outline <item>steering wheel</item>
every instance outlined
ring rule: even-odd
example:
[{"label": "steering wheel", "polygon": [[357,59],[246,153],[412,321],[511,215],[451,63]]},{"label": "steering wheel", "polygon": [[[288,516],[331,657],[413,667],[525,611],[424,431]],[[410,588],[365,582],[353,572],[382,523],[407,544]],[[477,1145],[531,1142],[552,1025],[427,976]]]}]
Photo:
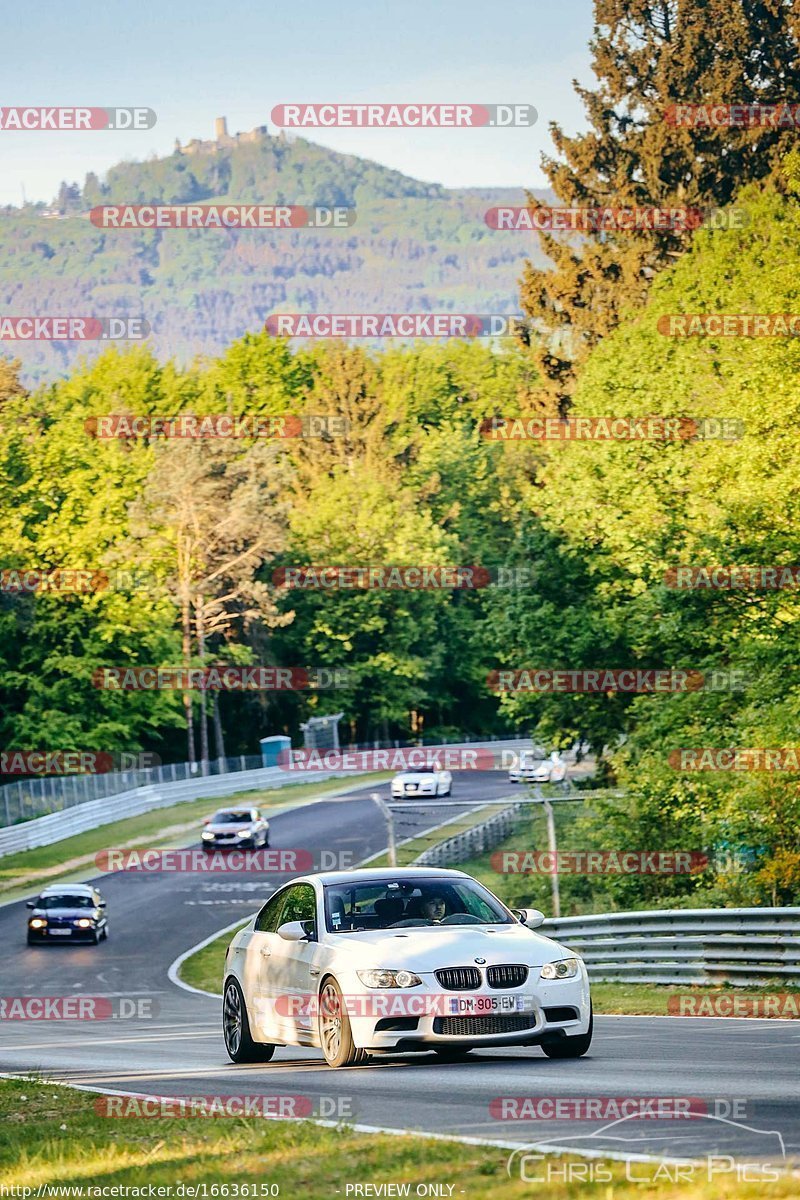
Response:
[{"label": "steering wheel", "polygon": [[468,913],[455,913],[445,917],[440,924],[483,924],[481,918]]},{"label": "steering wheel", "polygon": [[391,928],[397,928],[421,926],[429,926],[433,925],[433,921],[420,917],[418,918],[406,918],[396,922],[389,926]]}]

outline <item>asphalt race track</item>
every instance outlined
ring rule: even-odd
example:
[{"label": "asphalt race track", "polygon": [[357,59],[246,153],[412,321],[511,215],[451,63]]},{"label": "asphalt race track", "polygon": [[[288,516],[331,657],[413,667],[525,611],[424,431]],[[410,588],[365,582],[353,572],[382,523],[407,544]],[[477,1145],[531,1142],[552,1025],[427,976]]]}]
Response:
[{"label": "asphalt race track", "polygon": [[[270,1064],[238,1067],[228,1061],[220,1033],[220,1001],[176,987],[166,973],[176,957],[217,930],[251,914],[287,875],[114,874],[103,877],[100,885],[108,903],[110,939],[98,946],[25,946],[25,904],[0,907],[0,937],[6,953],[0,963],[0,997],[88,995],[153,1005],[153,1016],[89,1021],[1,1021],[0,1071],[41,1071],[49,1078],[96,1088],[151,1095],[254,1095],[307,1097],[314,1116],[364,1125],[486,1139],[503,1144],[563,1148],[582,1153],[702,1160],[712,1153],[775,1163],[800,1159],[800,1021],[599,1016],[591,1053],[575,1062],[550,1060],[536,1047],[475,1053],[465,1063],[443,1064],[432,1054],[374,1058],[368,1065],[332,1072],[317,1051],[279,1049]],[[368,793],[389,788],[356,787],[346,796],[305,806],[271,819],[271,847],[311,850],[317,865],[323,851],[350,854],[342,865],[357,863],[385,846],[385,823]],[[489,1104],[501,1097],[690,1097],[706,1101],[709,1115],[688,1120],[582,1120],[573,1115],[556,1120],[500,1120]],[[453,799],[473,802],[515,792],[502,774],[472,772],[455,774]],[[459,812],[455,807],[439,815],[410,811],[397,835],[401,839]]]}]

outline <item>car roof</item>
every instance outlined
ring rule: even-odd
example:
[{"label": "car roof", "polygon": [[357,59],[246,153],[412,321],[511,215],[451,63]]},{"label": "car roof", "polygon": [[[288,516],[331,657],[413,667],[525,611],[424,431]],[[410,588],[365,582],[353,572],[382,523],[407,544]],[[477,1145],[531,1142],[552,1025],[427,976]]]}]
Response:
[{"label": "car roof", "polygon": [[318,882],[325,886],[329,884],[345,884],[371,880],[392,880],[434,878],[445,880],[471,878],[464,872],[444,868],[410,867],[389,868],[384,867],[371,869],[366,867],[347,871],[334,871],[317,873],[293,879],[291,883],[308,882]]},{"label": "car roof", "polygon": [[258,806],[251,802],[247,802],[238,805],[224,806],[217,807],[215,811],[220,813],[225,812],[237,812],[245,810],[250,810]]},{"label": "car roof", "polygon": [[78,894],[82,893],[91,894],[98,890],[94,885],[82,883],[68,884],[66,883],[49,885],[41,890],[40,895],[55,894]]}]

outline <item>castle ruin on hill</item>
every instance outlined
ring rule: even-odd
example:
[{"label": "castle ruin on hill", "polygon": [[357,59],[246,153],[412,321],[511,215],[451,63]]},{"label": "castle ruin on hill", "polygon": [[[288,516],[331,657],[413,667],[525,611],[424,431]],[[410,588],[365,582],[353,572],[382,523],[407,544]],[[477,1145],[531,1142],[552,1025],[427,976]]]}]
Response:
[{"label": "castle ruin on hill", "polygon": [[234,135],[229,135],[227,127],[227,118],[223,116],[215,119],[215,139],[209,141],[193,138],[183,146],[177,138],[175,142],[174,152],[182,154],[211,153],[223,147],[233,147],[237,145],[255,142],[268,135],[268,129],[266,125],[258,126],[248,132],[238,132]]}]

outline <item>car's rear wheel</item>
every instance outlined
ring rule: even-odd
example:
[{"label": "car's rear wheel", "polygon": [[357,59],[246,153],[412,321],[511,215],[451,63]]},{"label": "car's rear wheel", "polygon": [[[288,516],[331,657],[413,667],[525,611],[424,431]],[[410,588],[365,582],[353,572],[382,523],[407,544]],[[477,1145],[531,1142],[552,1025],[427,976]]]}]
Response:
[{"label": "car's rear wheel", "polygon": [[319,1037],[324,1056],[329,1066],[336,1068],[362,1064],[367,1058],[367,1052],[356,1047],[353,1039],[351,1025],[343,1003],[342,992],[335,980],[329,976],[324,982],[320,993],[319,1012]]},{"label": "car's rear wheel", "polygon": [[223,1033],[227,1052],[232,1061],[238,1063],[264,1061],[269,1061],[274,1053],[274,1045],[255,1042],[252,1037],[244,997],[238,982],[230,978],[226,984],[223,1002]]},{"label": "car's rear wheel", "polygon": [[561,1036],[542,1043],[542,1049],[547,1056],[556,1059],[565,1059],[581,1057],[589,1050],[593,1035],[593,1011],[590,1010],[590,1020],[588,1029],[586,1034],[575,1036]]}]

